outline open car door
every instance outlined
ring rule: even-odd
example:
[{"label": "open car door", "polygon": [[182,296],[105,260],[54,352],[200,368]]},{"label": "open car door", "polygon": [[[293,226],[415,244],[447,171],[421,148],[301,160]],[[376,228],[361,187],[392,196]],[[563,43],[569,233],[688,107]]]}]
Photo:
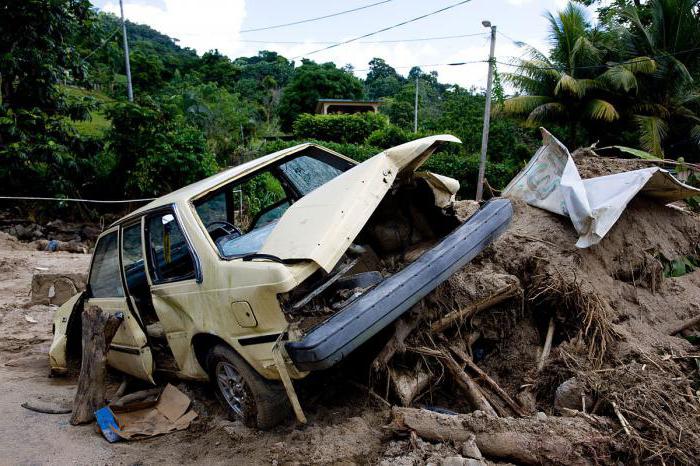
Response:
[{"label": "open car door", "polygon": [[107,357],[109,365],[121,371],[136,377],[153,383],[153,359],[151,351],[147,343],[147,338],[139,320],[133,313],[125,295],[122,279],[118,227],[101,237],[96,246],[90,271],[88,286],[89,293],[85,302],[85,307],[93,305],[98,306],[104,311],[113,314],[122,313],[124,318],[111,343]]}]

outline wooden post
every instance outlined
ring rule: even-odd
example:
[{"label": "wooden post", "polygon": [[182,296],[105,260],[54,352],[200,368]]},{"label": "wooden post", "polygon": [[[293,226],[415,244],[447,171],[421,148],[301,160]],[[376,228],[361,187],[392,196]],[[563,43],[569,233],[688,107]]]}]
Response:
[{"label": "wooden post", "polygon": [[82,360],[78,386],[73,405],[73,413],[69,423],[76,425],[91,422],[94,418],[94,412],[105,405],[106,391],[105,383],[107,354],[109,346],[117,331],[123,319],[123,315],[118,316],[102,311],[98,306],[91,306],[82,313]]},{"label": "wooden post", "polygon": [[540,358],[537,369],[539,372],[543,368],[551,350],[553,336],[555,327],[554,318],[552,317],[549,321],[547,334],[545,342]]}]

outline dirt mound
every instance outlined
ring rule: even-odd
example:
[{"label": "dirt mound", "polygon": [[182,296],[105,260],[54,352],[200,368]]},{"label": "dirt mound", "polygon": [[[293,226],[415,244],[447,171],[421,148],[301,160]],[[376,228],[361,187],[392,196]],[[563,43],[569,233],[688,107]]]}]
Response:
[{"label": "dirt mound", "polygon": [[17,237],[7,233],[3,231],[0,231],[0,250],[29,250],[34,249],[31,244],[24,243],[18,240]]},{"label": "dirt mound", "polygon": [[[471,264],[451,278],[426,300],[429,315],[405,341],[406,352],[397,352],[389,366],[414,368],[418,359],[425,362],[433,376],[426,394],[419,394],[413,404],[428,403],[459,412],[471,412],[485,400],[502,417],[541,411],[557,415],[603,416],[619,428],[612,434],[617,445],[611,450],[610,444],[580,452],[579,459],[596,452],[599,462],[648,460],[655,462],[687,463],[698,457],[700,441],[698,386],[697,349],[690,341],[697,341],[697,326],[673,333],[682,323],[700,314],[700,270],[694,267],[700,255],[700,217],[639,198],[632,201],[618,222],[599,244],[586,250],[574,247],[578,235],[568,219],[514,201],[514,216],[509,230]],[[634,161],[619,160],[617,165],[595,157],[578,156],[577,165],[587,177],[634,169]],[[486,307],[478,305],[508,287],[516,286],[518,291]],[[436,327],[436,323],[455,313],[463,314],[449,325]],[[591,428],[601,434],[610,429],[588,419]],[[484,378],[489,376],[505,393],[501,396]],[[467,363],[467,371],[455,370],[453,360]],[[470,373],[477,388],[469,385]],[[506,460],[495,455],[491,460]]]}]

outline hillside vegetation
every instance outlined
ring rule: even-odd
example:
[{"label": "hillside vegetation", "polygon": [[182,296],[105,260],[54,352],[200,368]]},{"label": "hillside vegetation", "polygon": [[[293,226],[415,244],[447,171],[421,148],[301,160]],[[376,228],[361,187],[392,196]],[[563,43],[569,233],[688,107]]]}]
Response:
[{"label": "hillside vegetation", "polygon": [[[296,63],[272,51],[261,51],[255,56],[233,58],[213,50],[201,55],[146,25],[127,23],[135,102],[127,102],[120,23],[116,16],[96,11],[88,0],[26,1],[6,4],[0,17],[0,70],[2,77],[0,113],[0,177],[2,194],[116,199],[159,195],[231,165],[301,141],[316,140],[360,161],[385,148],[428,134],[452,133],[463,141],[430,159],[427,168],[460,180],[464,197],[473,195],[480,148],[484,102],[483,91],[441,82],[437,73],[414,67],[404,77],[383,58],[372,58],[365,80],[354,75],[351,68],[305,60]],[[488,177],[491,187],[502,188],[539,146],[537,127],[544,124],[570,147],[598,142],[598,146],[618,145],[641,149],[658,157],[700,161],[700,97],[697,79],[700,73],[700,25],[697,0],[651,0],[643,3],[621,0],[600,6],[596,26],[576,2],[549,14],[551,50],[529,50],[529,56],[508,66],[499,63],[494,95],[495,102],[490,131]],[[384,99],[380,117],[346,116],[312,116],[318,98]],[[419,132],[412,133],[415,84],[419,85]],[[503,81],[515,94],[505,96]],[[80,215],[92,215],[98,212],[81,210]]]}]

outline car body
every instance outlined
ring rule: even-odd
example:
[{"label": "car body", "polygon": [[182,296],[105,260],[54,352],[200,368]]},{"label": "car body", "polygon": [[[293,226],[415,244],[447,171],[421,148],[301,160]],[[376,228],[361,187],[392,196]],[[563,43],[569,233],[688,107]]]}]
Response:
[{"label": "car body", "polygon": [[[72,298],[56,312],[49,364],[54,374],[65,373],[70,349],[79,345],[80,309],[93,304],[110,313],[122,312],[125,317],[110,346],[107,364],[129,375],[154,383],[155,371],[169,372],[183,379],[203,380],[216,378],[209,357],[230,360],[237,376],[225,382],[234,387],[242,371],[258,381],[246,380],[246,386],[273,384],[279,379],[304,377],[308,371],[330,367],[385,327],[477,253],[501,231],[510,219],[510,205],[498,207],[499,214],[460,226],[448,213],[460,184],[456,180],[431,173],[414,172],[441,144],[460,141],[450,135],[419,139],[384,151],[361,163],[316,144],[303,144],[255,159],[165,195],[122,218],[104,231],[97,240],[85,293]],[[417,260],[388,272],[385,258],[402,257],[409,248],[429,241],[431,247]],[[399,221],[385,222],[398,208],[412,218],[410,231]],[[416,289],[404,286],[406,278],[415,282],[420,274],[425,282]],[[401,289],[410,291],[400,301],[385,309],[383,304],[401,296]],[[451,254],[456,256],[435,272],[435,265]],[[274,348],[281,348],[282,359],[275,357]],[[465,243],[470,237],[473,243],[467,252]],[[227,378],[223,365],[220,378]]]}]

